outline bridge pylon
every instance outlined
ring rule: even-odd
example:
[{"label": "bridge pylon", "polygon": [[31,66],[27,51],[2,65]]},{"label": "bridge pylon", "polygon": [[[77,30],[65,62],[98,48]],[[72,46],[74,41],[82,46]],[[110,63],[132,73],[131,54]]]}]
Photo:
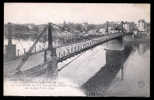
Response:
[{"label": "bridge pylon", "polygon": [[[123,36],[119,37],[110,41],[109,40],[106,44],[106,49],[105,47],[106,53],[106,63],[109,64],[114,63],[111,65],[116,66],[118,65],[114,65],[117,63],[115,62],[117,61],[112,61],[110,60],[114,58],[113,57],[119,53],[119,54],[124,51],[125,48],[123,42],[123,37],[121,37]],[[123,65],[118,64],[120,65],[118,66],[121,66],[120,70],[121,68],[121,80],[125,79],[124,78],[124,70]],[[120,59],[119,57],[118,59]]]},{"label": "bridge pylon", "polygon": [[51,25],[51,23],[49,23],[48,26],[48,50],[50,53],[49,52],[50,56],[49,55],[50,59],[49,57],[49,63],[47,65],[47,77],[50,79],[56,79],[56,78],[58,74],[57,70],[58,66],[57,67],[58,62],[58,58],[56,54],[56,48],[53,47],[53,42],[52,29],[53,29]]},{"label": "bridge pylon", "polygon": [[14,59],[16,56],[16,45],[12,44],[12,34],[13,36],[12,32],[12,28],[13,28],[11,23],[8,23],[8,45],[5,45],[6,50],[5,59],[8,60]]}]

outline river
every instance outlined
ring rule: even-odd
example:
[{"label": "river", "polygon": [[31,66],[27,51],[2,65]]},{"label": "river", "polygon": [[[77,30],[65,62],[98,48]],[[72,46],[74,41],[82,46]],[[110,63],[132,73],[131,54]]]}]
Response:
[{"label": "river", "polygon": [[126,97],[130,97],[128,96],[135,97],[133,96],[144,97],[149,97],[150,95],[150,43],[141,43],[133,45],[132,44],[133,49],[130,54],[127,60],[125,61],[124,66],[124,80],[120,80],[121,74],[121,72],[118,73],[116,77],[113,81],[111,85],[108,89],[104,95],[107,96],[115,96],[122,97],[120,96]]}]

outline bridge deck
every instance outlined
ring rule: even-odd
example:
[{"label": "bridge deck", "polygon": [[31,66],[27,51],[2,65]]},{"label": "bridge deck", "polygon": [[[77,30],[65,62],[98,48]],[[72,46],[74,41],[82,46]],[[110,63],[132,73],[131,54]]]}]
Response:
[{"label": "bridge deck", "polygon": [[[79,43],[74,44],[59,48],[57,48],[56,52],[59,59],[58,61],[61,62],[67,60],[67,59],[72,57],[76,55],[86,51],[93,48],[106,42],[107,41],[120,37],[124,35],[128,35],[127,34],[117,33],[118,34],[113,34],[105,36],[104,36],[94,39]],[[43,57],[44,53],[42,52],[39,53],[31,56],[26,63],[22,68],[22,71],[30,70],[31,68],[35,73],[34,69],[37,69],[37,72],[40,67],[42,69],[40,65],[43,63],[44,55]],[[6,76],[8,73],[12,73],[15,72],[15,69],[21,61],[21,59],[16,59],[15,61],[11,61],[11,62],[4,63],[4,72]],[[37,67],[38,68],[33,68],[33,67]],[[37,64],[35,63],[36,61],[37,63]],[[9,66],[14,66],[12,67]]]}]

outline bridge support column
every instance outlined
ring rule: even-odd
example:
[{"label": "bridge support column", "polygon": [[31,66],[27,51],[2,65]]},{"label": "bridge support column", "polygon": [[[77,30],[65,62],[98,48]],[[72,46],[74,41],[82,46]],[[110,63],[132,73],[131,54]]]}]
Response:
[{"label": "bridge support column", "polygon": [[[51,59],[47,66],[47,77],[51,79],[56,79],[58,75],[57,67],[58,61],[58,57],[56,55],[52,54],[51,55]],[[53,51],[57,50],[55,49],[55,47]]]},{"label": "bridge support column", "polygon": [[[117,70],[116,69],[120,68],[121,72],[121,80],[125,79],[124,78],[124,70],[122,62],[123,59],[122,58],[123,54],[121,53],[123,52],[125,48],[124,49],[123,41],[122,37],[118,37],[120,38],[117,38],[108,42],[107,42],[105,50],[106,50],[106,64],[112,65],[114,67],[111,68],[113,72]],[[114,68],[115,65],[117,68]],[[117,61],[118,58],[118,63]]]},{"label": "bridge support column", "polygon": [[[82,84],[82,88],[86,90],[86,92],[85,93],[89,96],[100,95],[104,95],[103,94],[106,90],[106,88],[107,90],[109,86],[110,87],[113,81],[116,77],[117,75],[120,71],[120,70],[123,71],[123,69],[121,70],[121,67],[122,69],[125,62],[130,54],[132,49],[131,47],[125,47],[125,49],[121,51],[121,49],[117,50],[116,48],[116,50],[112,49],[105,49],[106,51],[106,63],[104,67],[103,65],[103,68],[99,70],[99,72],[91,78],[83,85]],[[123,76],[121,73],[122,77],[120,78],[123,78]],[[101,94],[100,93],[99,91],[101,91]]]},{"label": "bridge support column", "polygon": [[8,45],[5,46],[6,50],[5,60],[6,58],[6,60],[10,60],[16,57],[16,45],[13,45],[12,42],[12,24],[10,23],[8,23]]},{"label": "bridge support column", "polygon": [[56,79],[58,74],[57,70],[58,58],[56,54],[56,48],[53,48],[53,43],[52,45],[53,41],[52,34],[52,30],[51,23],[49,23],[48,28],[48,47],[50,54],[50,59],[48,60],[50,60],[47,66],[47,76],[50,80],[51,79],[55,80]]}]

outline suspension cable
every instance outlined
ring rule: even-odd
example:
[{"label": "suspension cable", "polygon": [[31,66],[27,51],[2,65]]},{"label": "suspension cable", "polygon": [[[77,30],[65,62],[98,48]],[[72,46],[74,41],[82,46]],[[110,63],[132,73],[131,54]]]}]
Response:
[{"label": "suspension cable", "polygon": [[46,26],[44,29],[39,35],[37,39],[30,48],[26,54],[23,58],[21,62],[16,69],[16,70],[20,72],[21,67],[23,66],[28,59],[30,55],[29,55],[33,49],[35,45],[36,45],[40,38],[46,30],[47,28]]}]

